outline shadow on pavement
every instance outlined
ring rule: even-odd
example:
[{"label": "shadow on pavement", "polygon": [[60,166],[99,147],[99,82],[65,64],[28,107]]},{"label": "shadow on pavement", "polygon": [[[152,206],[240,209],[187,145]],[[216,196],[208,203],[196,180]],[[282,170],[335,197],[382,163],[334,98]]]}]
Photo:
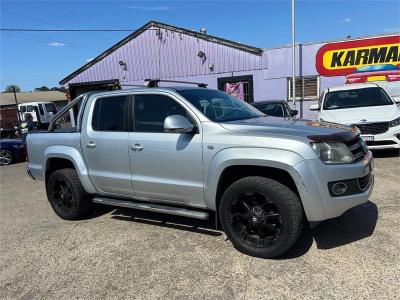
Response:
[{"label": "shadow on pavement", "polygon": [[[322,222],[317,227],[312,229],[306,224],[298,240],[292,249],[279,259],[292,259],[302,256],[308,252],[314,240],[318,249],[325,250],[342,246],[371,236],[374,232],[378,217],[378,213],[377,206],[371,202],[367,202],[348,211],[340,217]],[[145,224],[170,228],[214,236],[223,236],[222,232],[215,229],[215,219],[214,215],[210,215],[210,219],[205,221],[151,212],[123,208],[112,211],[112,219],[135,222]],[[107,212],[113,210],[113,208],[109,208]]]},{"label": "shadow on pavement", "polygon": [[337,218],[328,220],[323,222],[316,227],[311,229],[306,225],[298,241],[292,249],[280,259],[289,259],[301,256],[308,252],[314,240],[319,250],[326,250],[342,246],[371,236],[374,232],[378,217],[378,213],[377,206],[370,201],[366,203],[351,209],[341,216]]},{"label": "shadow on pavement", "polygon": [[374,158],[378,158],[395,157],[400,157],[400,150],[394,149],[383,149],[381,150],[372,150],[373,156]]}]

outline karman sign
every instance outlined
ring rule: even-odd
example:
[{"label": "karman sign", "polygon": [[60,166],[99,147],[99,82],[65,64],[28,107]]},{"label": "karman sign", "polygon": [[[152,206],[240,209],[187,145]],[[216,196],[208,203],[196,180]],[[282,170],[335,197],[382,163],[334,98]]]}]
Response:
[{"label": "karman sign", "polygon": [[[375,76],[377,80],[399,80],[400,72],[400,35],[393,36],[367,39],[332,43],[322,46],[317,53],[316,60],[316,67],[319,74],[323,76],[343,76],[355,73],[370,72],[375,73],[379,71],[381,75]],[[392,74],[392,77],[388,77],[388,74]],[[380,79],[377,77],[383,77]]]}]

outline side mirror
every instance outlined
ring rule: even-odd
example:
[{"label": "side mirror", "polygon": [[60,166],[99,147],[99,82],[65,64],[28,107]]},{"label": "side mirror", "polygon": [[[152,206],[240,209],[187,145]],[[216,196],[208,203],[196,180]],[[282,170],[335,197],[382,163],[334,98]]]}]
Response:
[{"label": "side mirror", "polygon": [[392,97],[396,104],[400,104],[400,96],[394,96]]},{"label": "side mirror", "polygon": [[167,133],[193,133],[196,131],[196,127],[192,124],[184,117],[180,115],[171,115],[166,118],[164,122],[164,132]]},{"label": "side mirror", "polygon": [[298,110],[291,110],[291,117],[293,117],[297,115],[298,114]]},{"label": "side mirror", "polygon": [[317,104],[313,104],[309,106],[309,109],[313,111],[318,111],[319,109],[319,105]]}]

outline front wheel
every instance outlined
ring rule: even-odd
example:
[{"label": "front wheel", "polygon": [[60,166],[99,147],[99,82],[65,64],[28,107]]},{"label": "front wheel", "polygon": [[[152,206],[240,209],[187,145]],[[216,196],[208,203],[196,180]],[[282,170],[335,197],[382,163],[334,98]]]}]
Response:
[{"label": "front wheel", "polygon": [[297,240],[301,232],[303,223],[303,209],[299,199],[295,193],[286,186],[274,180],[267,178],[253,176],[255,177],[245,177],[233,183],[225,192],[222,197],[219,209],[220,222],[223,229],[235,248],[243,253],[253,256],[263,258],[271,258],[280,256],[289,250]]},{"label": "front wheel", "polygon": [[75,220],[80,219],[86,216],[90,209],[91,204],[89,195],[85,192],[75,169],[60,169],[52,173],[46,185],[47,197],[53,209],[58,216],[66,220]]}]

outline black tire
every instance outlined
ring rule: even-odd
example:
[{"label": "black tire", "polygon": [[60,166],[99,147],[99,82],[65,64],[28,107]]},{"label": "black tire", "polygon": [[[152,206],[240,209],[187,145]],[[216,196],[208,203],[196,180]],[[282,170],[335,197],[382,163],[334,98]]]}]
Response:
[{"label": "black tire", "polygon": [[61,218],[65,220],[77,220],[85,217],[88,213],[91,207],[91,201],[90,197],[85,191],[75,170],[67,168],[69,169],[61,169],[53,172],[48,180],[46,185],[47,197],[55,213]]},{"label": "black tire", "polygon": [[222,197],[219,209],[219,216],[222,228],[233,245],[236,249],[245,254],[256,257],[265,258],[274,258],[282,255],[290,249],[298,239],[302,230],[303,222],[303,210],[301,202],[295,193],[286,186],[274,180],[267,178],[253,176],[255,177],[245,177],[233,183],[224,193]]}]

